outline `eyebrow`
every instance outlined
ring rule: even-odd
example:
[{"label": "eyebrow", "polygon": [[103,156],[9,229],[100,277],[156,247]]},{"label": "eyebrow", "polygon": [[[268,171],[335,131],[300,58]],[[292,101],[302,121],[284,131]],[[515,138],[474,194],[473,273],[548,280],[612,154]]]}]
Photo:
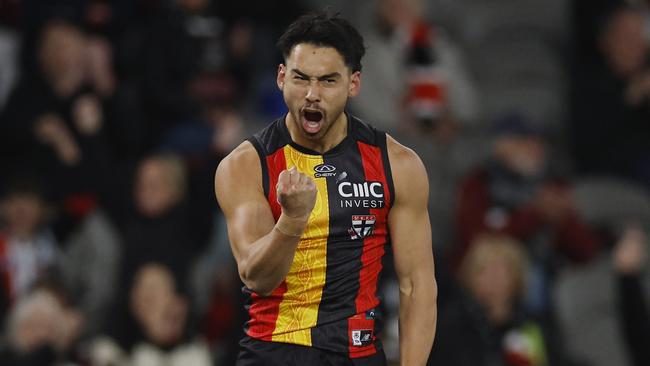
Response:
[{"label": "eyebrow", "polygon": [[[320,76],[317,77],[318,80],[321,80],[333,78],[337,78],[341,76],[342,75],[338,72],[335,72],[331,73]],[[300,76],[306,78],[311,78],[311,76],[297,69],[292,69],[292,72],[299,75]]]}]

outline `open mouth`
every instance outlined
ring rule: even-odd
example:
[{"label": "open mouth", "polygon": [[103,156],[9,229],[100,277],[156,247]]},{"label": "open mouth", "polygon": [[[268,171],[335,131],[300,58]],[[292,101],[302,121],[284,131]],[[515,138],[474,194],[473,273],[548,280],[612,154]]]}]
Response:
[{"label": "open mouth", "polygon": [[306,132],[314,134],[320,131],[321,127],[322,127],[323,113],[319,111],[315,110],[304,110],[303,115],[303,127]]}]

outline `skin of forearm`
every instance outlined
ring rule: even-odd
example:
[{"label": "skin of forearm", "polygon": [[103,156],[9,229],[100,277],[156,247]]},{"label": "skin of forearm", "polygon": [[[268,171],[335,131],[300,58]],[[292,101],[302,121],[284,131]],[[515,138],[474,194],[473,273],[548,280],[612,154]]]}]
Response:
[{"label": "skin of forearm", "polygon": [[240,275],[242,280],[247,287],[258,294],[263,296],[267,296],[282,283],[290,269],[300,237],[296,235],[286,235],[289,233],[297,233],[303,231],[306,223],[291,221],[287,225],[287,221],[281,219],[277,221],[285,224],[280,228],[278,224],[268,233],[250,245],[247,255],[240,265]]},{"label": "skin of forearm", "polygon": [[434,278],[422,281],[421,285],[412,284],[411,286],[400,287],[400,310],[399,314],[400,324],[400,364],[403,366],[420,366],[426,364],[434,340],[437,317],[437,308],[436,304],[437,294],[437,286]]}]

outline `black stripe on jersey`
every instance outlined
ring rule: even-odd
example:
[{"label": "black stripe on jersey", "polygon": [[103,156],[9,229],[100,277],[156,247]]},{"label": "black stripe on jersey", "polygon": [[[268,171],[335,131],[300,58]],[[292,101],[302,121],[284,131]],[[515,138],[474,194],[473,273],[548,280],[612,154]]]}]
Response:
[{"label": "black stripe on jersey", "polygon": [[388,157],[387,142],[387,135],[385,132],[378,130],[373,126],[356,117],[351,116],[351,122],[355,125],[352,130],[354,134],[354,139],[380,148],[382,153],[382,159],[387,183],[390,195],[390,207],[395,200],[395,194],[389,159]]},{"label": "black stripe on jersey", "polygon": [[276,120],[260,131],[253,135],[260,145],[265,156],[271,155],[280,148],[290,143],[290,136],[288,136],[282,131],[286,128],[284,120],[284,116]]},{"label": "black stripe on jersey", "polygon": [[[338,183],[346,181],[356,183],[365,182],[365,177],[360,153],[358,145],[354,144],[348,148],[344,154],[338,154],[332,157],[324,156],[324,164],[336,166],[337,176],[320,179],[327,179],[330,218],[329,227],[329,235],[327,245],[327,262],[326,279],[322,294],[317,323],[318,327],[312,329],[312,344],[316,347],[336,347],[341,345],[325,344],[323,342],[332,343],[332,335],[333,327],[338,329],[339,335],[347,338],[347,318],[356,314],[356,306],[355,302],[359,289],[359,279],[362,266],[361,258],[363,250],[363,239],[352,240],[349,231],[352,227],[352,215],[369,215],[370,209],[361,207],[353,209],[342,207],[342,199],[338,191]],[[329,326],[322,326],[337,320],[338,322]]]},{"label": "black stripe on jersey", "polygon": [[262,177],[262,184],[264,191],[264,196],[268,198],[269,188],[269,183],[268,168],[266,158],[266,152],[257,137],[258,136],[254,136],[248,139],[255,148],[257,152],[260,161]]},{"label": "black stripe on jersey", "polygon": [[353,134],[353,139],[356,141],[360,141],[366,143],[370,145],[377,146],[379,142],[377,140],[378,134],[378,130],[373,126],[354,116],[350,116],[350,120],[353,125],[351,131]]}]

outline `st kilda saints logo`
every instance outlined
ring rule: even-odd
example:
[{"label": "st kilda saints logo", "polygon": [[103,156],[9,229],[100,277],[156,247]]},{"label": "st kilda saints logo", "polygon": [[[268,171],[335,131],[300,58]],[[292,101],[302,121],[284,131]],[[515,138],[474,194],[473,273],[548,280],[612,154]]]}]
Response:
[{"label": "st kilda saints logo", "polygon": [[362,239],[371,236],[373,232],[376,220],[376,215],[352,215],[352,227],[348,231],[350,235],[352,240]]},{"label": "st kilda saints logo", "polygon": [[328,177],[332,177],[336,176],[336,167],[332,165],[326,164],[320,164],[314,167],[315,174],[314,175],[315,178]]}]

